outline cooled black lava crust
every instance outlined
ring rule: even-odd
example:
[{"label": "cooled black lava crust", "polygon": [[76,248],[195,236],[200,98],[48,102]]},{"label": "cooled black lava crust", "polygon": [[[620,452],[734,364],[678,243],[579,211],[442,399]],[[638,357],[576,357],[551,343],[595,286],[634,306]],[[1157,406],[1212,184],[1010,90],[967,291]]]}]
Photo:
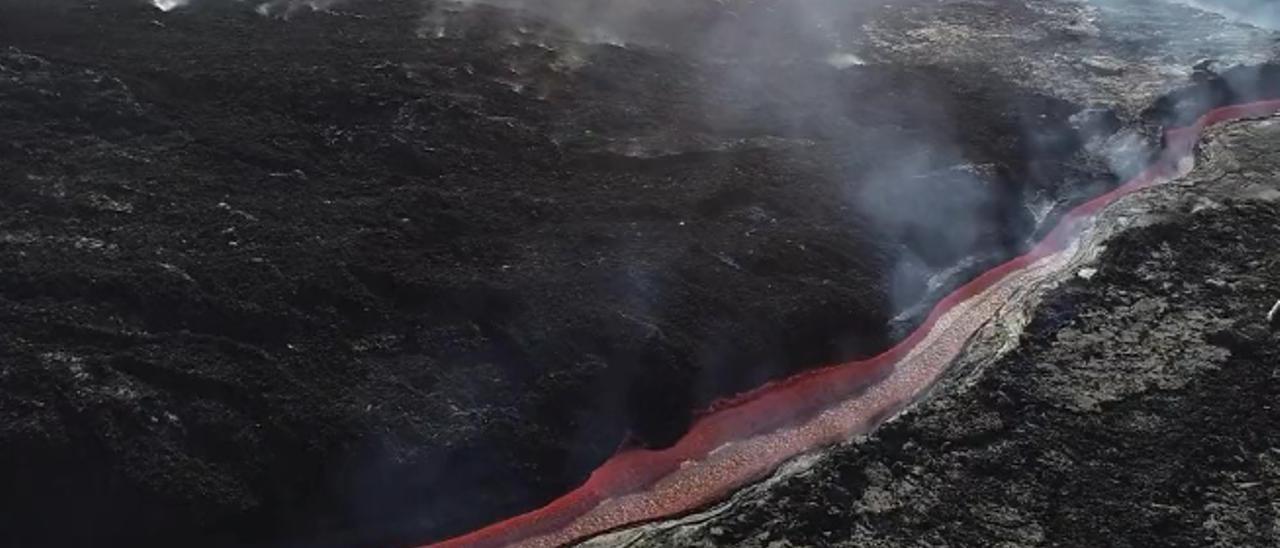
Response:
[{"label": "cooled black lava crust", "polygon": [[[1265,315],[1280,286],[1280,207],[1275,198],[1280,133],[1273,129],[1233,136],[1231,163],[1192,177],[1199,190],[1168,189],[1188,196],[1162,208],[1161,223],[1127,232],[1110,241],[1091,280],[1073,279],[1051,293],[1023,334],[1018,348],[979,373],[959,370],[937,395],[863,442],[836,448],[803,474],[785,480],[713,519],[633,545],[768,546],[779,540],[797,546],[953,545],[1064,546],[1276,546],[1280,541],[1276,501],[1280,499],[1280,450],[1276,443],[1280,414],[1280,336],[1267,328]],[[1199,210],[1207,195],[1215,206]]]},{"label": "cooled black lava crust", "polygon": [[[461,15],[469,30],[439,38],[423,33],[423,4],[406,0],[354,3],[335,13],[298,12],[288,20],[258,16],[244,3],[207,1],[164,16],[145,3],[125,0],[1,0],[0,7],[0,500],[0,545],[116,545],[379,544],[438,539],[539,505],[575,484],[622,443],[669,444],[707,402],[796,370],[873,353],[897,337],[889,319],[924,295],[925,278],[975,256],[970,272],[1018,251],[1036,226],[1025,204],[1029,195],[1079,198],[1114,181],[1080,154],[1081,134],[1067,119],[1082,107],[1010,86],[982,67],[832,66],[802,54],[704,58],[684,49],[718,11],[664,21],[662,44],[630,47],[577,43],[548,23],[485,8]],[[514,42],[520,28],[535,29],[542,39]]]}]

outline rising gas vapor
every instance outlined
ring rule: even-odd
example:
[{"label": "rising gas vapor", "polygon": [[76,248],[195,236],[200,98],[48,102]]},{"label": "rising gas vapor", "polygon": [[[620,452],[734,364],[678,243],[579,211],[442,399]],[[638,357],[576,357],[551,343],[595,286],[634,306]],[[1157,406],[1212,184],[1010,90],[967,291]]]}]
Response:
[{"label": "rising gas vapor", "polygon": [[[223,0],[245,3],[254,6],[255,11],[265,16],[288,15],[300,9],[325,10],[341,0]],[[193,3],[193,0],[150,0],[151,4],[159,10],[166,12],[189,6]]]},{"label": "rising gas vapor", "polygon": [[152,4],[159,9],[167,12],[180,7],[187,5],[190,0],[152,0]]},{"label": "rising gas vapor", "polygon": [[1259,27],[1275,29],[1280,29],[1280,3],[1270,0],[1177,0],[1190,6],[1206,11],[1216,13],[1236,22]]}]

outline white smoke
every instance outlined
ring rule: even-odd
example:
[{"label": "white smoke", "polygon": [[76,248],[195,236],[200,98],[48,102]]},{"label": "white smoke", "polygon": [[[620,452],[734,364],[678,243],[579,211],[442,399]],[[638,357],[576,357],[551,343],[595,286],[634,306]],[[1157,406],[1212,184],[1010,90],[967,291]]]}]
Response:
[{"label": "white smoke", "polygon": [[[230,0],[235,2],[252,4],[256,12],[264,16],[288,16],[302,9],[308,9],[318,11],[327,9],[341,0]],[[149,0],[151,5],[164,12],[169,12],[179,8],[189,7],[193,0]]]},{"label": "white smoke", "polygon": [[180,7],[186,6],[189,2],[189,0],[151,0],[152,5],[164,12],[167,12]]}]

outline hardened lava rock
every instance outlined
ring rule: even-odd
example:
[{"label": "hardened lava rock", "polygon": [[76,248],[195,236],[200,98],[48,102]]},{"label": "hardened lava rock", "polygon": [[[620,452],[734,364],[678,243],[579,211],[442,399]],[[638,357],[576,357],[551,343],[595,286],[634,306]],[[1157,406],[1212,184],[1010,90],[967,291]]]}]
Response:
[{"label": "hardened lava rock", "polygon": [[1218,18],[1143,15],[1054,1],[791,2],[711,1],[610,2],[609,18],[547,2],[349,1],[0,0],[0,486],[0,545],[392,545],[444,538],[541,505],[577,484],[623,444],[669,445],[707,403],[793,372],[882,350],[954,285],[1020,251],[1067,206],[1104,191],[1159,140],[1143,110],[1188,79],[1201,59],[1260,64],[1271,54],[1270,34]]},{"label": "hardened lava rock", "polygon": [[1201,149],[1201,166],[1189,177],[1129,202],[1145,223],[1110,240],[1095,269],[1055,291],[1037,310],[1014,351],[978,372],[959,371],[928,401],[867,438],[812,458],[801,471],[743,494],[706,515],[651,528],[630,546],[903,546],[907,545],[1274,546],[1278,541],[1275,500],[1280,496],[1280,447],[1275,443],[1280,416],[1280,346],[1276,335],[1256,321],[1280,282],[1280,186],[1276,182],[1280,167],[1280,123],[1274,120],[1216,129]]}]

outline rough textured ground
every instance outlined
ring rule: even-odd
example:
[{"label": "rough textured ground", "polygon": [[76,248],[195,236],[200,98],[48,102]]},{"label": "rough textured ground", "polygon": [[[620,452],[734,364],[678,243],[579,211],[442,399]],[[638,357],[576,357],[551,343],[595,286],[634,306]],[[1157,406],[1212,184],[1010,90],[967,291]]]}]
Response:
[{"label": "rough textured ground", "polygon": [[[326,12],[251,9],[259,2],[202,1],[167,14],[134,0],[0,0],[0,433],[0,545],[377,544],[441,538],[535,506],[568,489],[625,440],[657,446],[672,441],[705,403],[797,369],[873,352],[893,339],[922,303],[978,268],[1017,251],[1054,208],[1113,184],[1115,139],[1137,139],[1125,157],[1142,159],[1143,132],[1113,135],[1159,94],[1189,77],[1192,59],[1251,49],[1257,32],[1210,18],[1194,28],[1223,35],[1163,61],[1173,72],[1086,67],[1071,60],[1078,50],[1115,49],[1133,67],[1170,38],[1108,27],[1080,34],[1070,23],[1082,7],[1053,12],[1056,2],[908,2],[912,11],[854,10],[826,23],[844,33],[865,23],[882,42],[862,44],[807,31],[806,21],[761,19],[765,2],[730,15],[722,2],[683,2],[620,42],[564,28],[574,20],[405,0],[351,2]],[[1041,77],[1023,70],[1037,55],[1063,70]],[[753,23],[704,45],[705,29]],[[1126,93],[1110,105],[1079,86]],[[997,37],[1019,38],[986,51],[974,46]]]},{"label": "rough textured ground", "polygon": [[829,546],[1275,546],[1280,540],[1280,449],[1275,440],[1280,417],[1280,335],[1269,330],[1264,315],[1280,293],[1280,182],[1280,121],[1237,125],[1215,133],[1202,150],[1202,166],[1188,178],[1140,198],[1147,226],[1128,231],[1111,241],[1098,266],[1053,293],[1039,309],[1016,350],[981,372],[961,371],[929,401],[866,439],[818,457],[804,472],[738,498],[729,509],[707,519],[653,534],[635,545]]}]

